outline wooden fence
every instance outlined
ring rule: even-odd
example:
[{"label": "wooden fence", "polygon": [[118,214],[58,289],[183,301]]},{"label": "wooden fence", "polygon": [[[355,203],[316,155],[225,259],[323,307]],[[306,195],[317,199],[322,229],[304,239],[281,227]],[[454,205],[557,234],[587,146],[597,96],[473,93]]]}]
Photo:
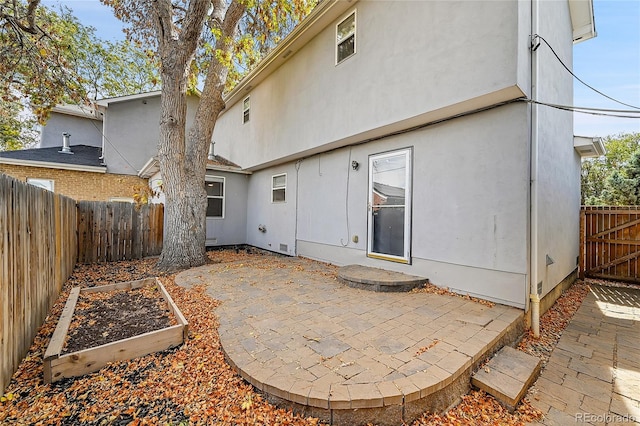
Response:
[{"label": "wooden fence", "polygon": [[587,277],[640,282],[640,206],[583,206],[581,210],[580,235],[580,269],[581,277]]},{"label": "wooden fence", "polygon": [[52,305],[58,297],[63,285],[75,266],[77,250],[76,223],[76,204],[74,200],[15,180],[0,173],[0,396],[3,393],[12,375],[25,355],[35,336],[38,327],[42,324]]},{"label": "wooden fence", "polygon": [[136,259],[159,254],[162,250],[163,232],[163,204],[147,205],[137,208],[131,203],[88,202],[82,201],[78,203],[78,262],[83,263],[106,262],[112,261]]}]

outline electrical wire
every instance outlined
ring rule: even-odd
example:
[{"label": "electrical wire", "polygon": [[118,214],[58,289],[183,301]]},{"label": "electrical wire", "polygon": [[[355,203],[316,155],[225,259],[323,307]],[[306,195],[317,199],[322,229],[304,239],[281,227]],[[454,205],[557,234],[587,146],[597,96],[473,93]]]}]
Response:
[{"label": "electrical wire", "polygon": [[628,107],[640,110],[640,107],[629,104],[618,100],[596,89],[590,85],[585,82],[572,72],[572,70],[566,65],[555,51],[551,45],[543,37],[538,34],[534,34],[533,39],[538,38],[544,42],[548,47],[556,58],[565,69],[577,80],[584,85],[590,89],[603,96],[615,102]]},{"label": "electrical wire", "polygon": [[[640,119],[640,111],[618,110],[613,110],[593,108],[562,105],[537,101],[530,99],[522,99],[523,102],[545,106],[561,110],[578,113],[599,116],[618,118]],[[624,114],[631,114],[629,115],[622,115]]]}]

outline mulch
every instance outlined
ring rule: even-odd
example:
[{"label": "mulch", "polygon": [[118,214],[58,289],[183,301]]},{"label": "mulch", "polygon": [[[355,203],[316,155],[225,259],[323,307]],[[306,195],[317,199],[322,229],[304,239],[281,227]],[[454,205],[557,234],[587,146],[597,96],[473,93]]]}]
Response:
[{"label": "mulch", "polygon": [[70,353],[103,345],[169,327],[177,323],[170,311],[156,284],[131,290],[114,290],[106,292],[86,293],[81,292],[77,302],[72,320],[69,327],[62,353]]},{"label": "mulch", "polygon": [[[161,281],[189,322],[189,337],[183,346],[131,360],[113,363],[95,373],[72,379],[65,379],[50,385],[43,383],[42,358],[71,288],[75,286],[90,287],[157,276],[154,258],[137,261],[78,266],[65,285],[62,293],[39,331],[29,351],[0,400],[0,424],[85,425],[208,424],[233,425],[319,425],[318,419],[297,415],[268,403],[227,364],[221,349],[217,330],[219,321],[213,310],[220,303],[207,295],[203,286],[186,289],[176,286],[173,275],[160,277]],[[492,397],[481,391],[472,391],[455,407],[443,414],[426,413],[413,425],[456,425],[463,424],[486,425],[522,425],[541,418],[541,413],[524,400],[513,413],[509,413]],[[541,339],[537,340],[527,334],[518,348],[545,359],[550,354],[562,331],[588,291],[588,285],[579,282],[562,295],[557,304],[541,318]],[[209,252],[212,263],[227,263],[245,260],[249,263],[255,254],[227,250]],[[274,256],[274,267],[278,267],[278,257]]]}]

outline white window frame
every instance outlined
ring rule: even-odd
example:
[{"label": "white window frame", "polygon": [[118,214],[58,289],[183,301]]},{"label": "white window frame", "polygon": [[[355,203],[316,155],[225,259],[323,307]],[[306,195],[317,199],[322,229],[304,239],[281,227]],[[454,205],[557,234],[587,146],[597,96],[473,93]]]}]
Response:
[{"label": "white window frame", "polygon": [[[338,65],[355,55],[357,51],[357,10],[355,9],[350,12],[341,20],[336,24],[335,41],[336,42],[335,49],[335,64]],[[342,41],[338,41],[338,28],[341,24],[350,19],[353,14],[354,26],[353,32],[348,34]],[[352,35],[353,39],[353,53],[339,60],[338,53],[339,55],[339,46],[347,41]]]},{"label": "white window frame", "polygon": [[[368,206],[369,210],[368,219],[367,257],[409,264],[411,263],[412,201],[413,196],[412,192],[413,178],[413,148],[406,148],[375,154],[369,155],[368,198]],[[405,162],[405,198],[404,239],[403,243],[404,247],[404,254],[400,256],[378,253],[374,251],[373,243],[374,233],[374,225],[372,219],[372,209],[375,204],[373,197],[373,178],[374,164],[375,160],[383,159],[387,157],[394,157],[400,155],[404,156]]]},{"label": "white window frame", "polygon": [[242,106],[242,120],[243,124],[249,123],[250,119],[250,96],[248,96],[243,99]]},{"label": "white window frame", "polygon": [[[287,189],[287,173],[280,173],[282,174],[272,175],[271,180],[271,202],[274,203],[286,203],[287,195],[286,197]],[[284,200],[274,200],[274,191],[277,190],[284,190]],[[275,186],[274,182],[276,177],[280,177],[284,175],[285,181],[284,185],[279,186]]]},{"label": "white window frame", "polygon": [[210,198],[215,199],[222,199],[222,209],[221,216],[206,216],[207,219],[224,219],[226,210],[226,178],[222,176],[205,176],[205,186],[207,182],[222,182],[222,196],[211,196],[207,194],[207,203]]},{"label": "white window frame", "polygon": [[50,179],[38,178],[27,178],[27,183],[33,186],[47,190],[51,192],[54,192],[55,184],[54,180]]},{"label": "white window frame", "polygon": [[109,200],[109,202],[119,202],[134,203],[134,199],[130,197],[111,197]]}]

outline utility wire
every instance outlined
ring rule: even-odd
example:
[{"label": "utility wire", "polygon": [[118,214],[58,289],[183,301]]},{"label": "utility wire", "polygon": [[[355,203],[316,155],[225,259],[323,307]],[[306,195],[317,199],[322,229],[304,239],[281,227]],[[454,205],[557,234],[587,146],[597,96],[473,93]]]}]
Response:
[{"label": "utility wire", "polygon": [[549,48],[553,54],[563,67],[577,80],[584,85],[590,89],[603,96],[615,102],[628,107],[640,110],[640,107],[625,103],[603,93],[585,82],[572,72],[572,70],[566,65],[555,51],[551,45],[541,36],[537,34],[534,34],[533,39],[538,38],[544,42]]},{"label": "utility wire", "polygon": [[[549,107],[567,111],[598,116],[602,116],[618,118],[623,118],[640,119],[640,111],[618,110],[612,110],[592,108],[581,107],[562,105],[555,104],[537,101],[530,99],[521,99],[525,102]],[[630,115],[623,115],[625,114],[632,114]]]}]

